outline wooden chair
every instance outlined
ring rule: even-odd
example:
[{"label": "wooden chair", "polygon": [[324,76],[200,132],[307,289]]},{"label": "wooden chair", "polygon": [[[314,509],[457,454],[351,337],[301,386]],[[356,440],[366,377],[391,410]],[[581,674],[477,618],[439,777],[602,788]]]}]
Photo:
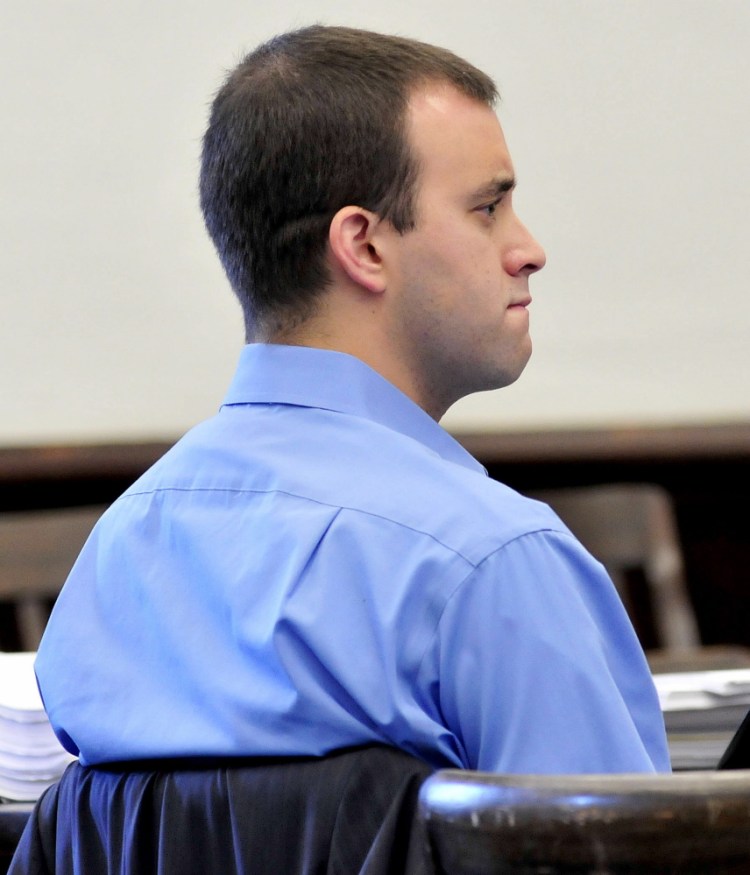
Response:
[{"label": "wooden chair", "polygon": [[[591,553],[604,564],[613,580],[645,646],[672,651],[679,651],[699,647],[700,639],[697,623],[685,582],[683,560],[671,498],[664,488],[649,484],[613,484],[536,492],[530,495],[550,505]],[[653,622],[655,642],[645,637],[638,602],[628,585],[634,571],[643,575],[648,593],[648,620]]]},{"label": "wooden chair", "polygon": [[643,875],[729,875],[750,872],[750,771],[638,775],[507,775],[460,771],[441,771],[426,780],[420,791],[419,813],[426,830],[436,872],[443,875]]},{"label": "wooden chair", "polygon": [[94,524],[104,510],[104,506],[93,506],[0,514],[0,601],[11,607],[16,628],[12,637],[17,640],[0,640],[0,649],[36,650],[45,627],[53,603]]}]

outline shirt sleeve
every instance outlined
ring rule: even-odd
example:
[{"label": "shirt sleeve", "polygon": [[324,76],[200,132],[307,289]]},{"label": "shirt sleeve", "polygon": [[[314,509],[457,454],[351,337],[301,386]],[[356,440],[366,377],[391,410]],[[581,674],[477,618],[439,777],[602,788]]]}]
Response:
[{"label": "shirt sleeve", "polygon": [[509,773],[601,773],[668,771],[670,766],[662,715],[645,657],[617,593],[602,566],[568,533],[549,531],[522,535],[490,555],[459,585],[441,616],[433,648],[422,668],[437,674],[438,706],[468,768]]}]

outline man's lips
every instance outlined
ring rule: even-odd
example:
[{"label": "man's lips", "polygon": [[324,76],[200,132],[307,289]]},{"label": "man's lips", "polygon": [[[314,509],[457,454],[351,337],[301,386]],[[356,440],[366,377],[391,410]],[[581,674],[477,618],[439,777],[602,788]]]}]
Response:
[{"label": "man's lips", "polygon": [[525,308],[531,304],[532,300],[531,296],[526,296],[510,303],[508,309],[516,308]]}]

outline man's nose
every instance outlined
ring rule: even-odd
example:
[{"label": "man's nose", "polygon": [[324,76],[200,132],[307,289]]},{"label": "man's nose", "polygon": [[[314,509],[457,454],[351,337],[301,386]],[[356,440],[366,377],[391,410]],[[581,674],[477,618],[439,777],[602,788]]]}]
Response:
[{"label": "man's nose", "polygon": [[546,263],[546,255],[543,248],[522,222],[517,219],[516,239],[510,254],[509,272],[515,275],[525,274],[529,275],[542,269]]}]

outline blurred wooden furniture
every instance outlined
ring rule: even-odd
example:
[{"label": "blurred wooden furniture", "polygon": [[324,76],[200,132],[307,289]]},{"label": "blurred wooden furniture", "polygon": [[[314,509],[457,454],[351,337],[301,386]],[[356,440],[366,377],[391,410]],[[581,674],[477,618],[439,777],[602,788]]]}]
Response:
[{"label": "blurred wooden furniture", "polygon": [[727,875],[750,872],[750,771],[641,775],[526,776],[443,770],[428,778],[420,791],[420,816],[424,823],[438,875],[573,875],[683,875]]},{"label": "blurred wooden furniture", "polygon": [[590,552],[605,565],[638,631],[641,617],[638,610],[644,600],[636,597],[629,585],[632,574],[640,574],[646,585],[646,609],[655,631],[657,647],[671,652],[699,647],[700,643],[698,627],[685,580],[683,560],[674,512],[669,494],[656,484],[630,484],[601,485],[534,492],[530,496],[540,499],[551,506]]},{"label": "blurred wooden furniture", "polygon": [[94,524],[104,510],[103,505],[90,507],[63,508],[13,513],[0,513],[0,601],[11,607],[17,640],[0,640],[0,649],[36,650],[54,601]]},{"label": "blurred wooden furniture", "polygon": [[[689,588],[704,644],[733,644],[750,646],[750,588],[747,570],[750,566],[750,540],[747,535],[745,487],[750,475],[750,419],[717,424],[661,425],[628,424],[597,428],[457,432],[456,437],[487,469],[490,476],[526,494],[533,491],[611,483],[656,483],[667,490],[675,505]],[[171,440],[116,443],[0,447],[0,512],[110,503],[171,446]],[[643,645],[654,648],[657,641],[646,639]]]}]

